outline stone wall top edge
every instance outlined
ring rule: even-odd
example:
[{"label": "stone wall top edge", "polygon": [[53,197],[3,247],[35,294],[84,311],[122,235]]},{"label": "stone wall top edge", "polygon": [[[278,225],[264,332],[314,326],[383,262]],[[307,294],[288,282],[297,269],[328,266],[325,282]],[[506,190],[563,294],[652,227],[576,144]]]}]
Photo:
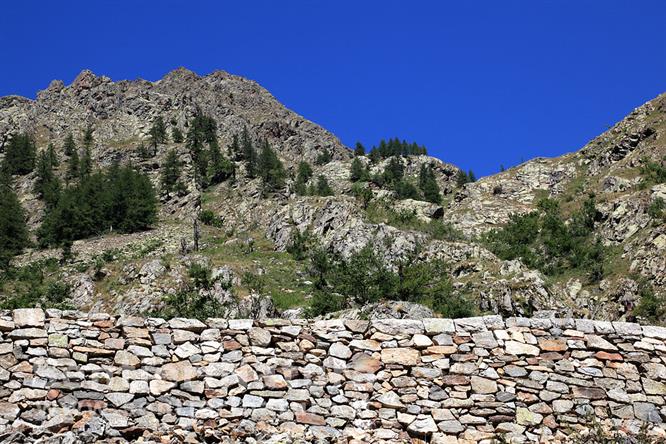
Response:
[{"label": "stone wall top edge", "polygon": [[45,321],[52,321],[60,319],[67,321],[113,321],[117,326],[132,327],[144,326],[193,329],[220,328],[238,330],[246,330],[256,326],[266,327],[305,326],[330,330],[364,330],[371,326],[381,332],[388,334],[446,333],[469,334],[500,329],[517,328],[544,330],[554,329],[576,331],[586,334],[617,334],[631,336],[641,335],[666,340],[666,327],[643,325],[637,323],[569,318],[527,318],[511,317],[503,318],[498,315],[493,315],[454,319],[444,318],[352,320],[346,319],[314,320],[310,319],[284,319],[278,318],[254,320],[250,319],[232,319],[210,318],[204,321],[185,318],[164,319],[138,316],[114,315],[106,313],[71,310],[26,308],[0,311],[0,318],[7,321],[26,316],[41,318]]}]

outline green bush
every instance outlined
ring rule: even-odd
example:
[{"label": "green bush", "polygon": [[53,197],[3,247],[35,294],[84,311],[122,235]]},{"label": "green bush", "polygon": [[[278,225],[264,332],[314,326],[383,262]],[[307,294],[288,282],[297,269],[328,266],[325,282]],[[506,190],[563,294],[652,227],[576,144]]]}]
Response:
[{"label": "green bush", "polygon": [[638,303],[631,315],[644,318],[652,322],[658,322],[666,319],[666,301],[663,296],[656,294],[651,284],[646,280],[641,278],[639,281],[639,294],[640,298]]},{"label": "green bush", "polygon": [[648,212],[649,216],[653,219],[660,219],[664,217],[664,211],[666,208],[666,203],[661,197],[657,197],[648,207]]},{"label": "green bush", "polygon": [[452,286],[448,277],[446,266],[440,261],[429,262],[418,260],[416,253],[397,264],[396,269],[390,269],[376,253],[372,247],[368,245],[348,258],[344,259],[321,249],[314,250],[311,255],[309,270],[317,291],[326,295],[342,295],[333,301],[322,300],[325,296],[315,294],[312,301],[311,312],[319,315],[331,311],[354,305],[362,305],[383,300],[400,300],[421,303],[430,305],[437,311],[452,317],[468,316],[474,312],[472,304],[462,297],[454,295]]},{"label": "green bush", "polygon": [[163,301],[162,307],[158,310],[147,313],[148,316],[170,319],[174,317],[180,317],[193,318],[203,320],[207,318],[218,317],[222,316],[225,312],[224,307],[221,302],[212,296],[208,290],[212,287],[215,281],[211,278],[212,273],[209,267],[203,265],[198,263],[194,263],[189,266],[188,273],[189,281],[174,294],[168,295]]},{"label": "green bush", "polygon": [[313,295],[308,306],[305,311],[305,316],[309,318],[325,315],[325,314],[339,311],[345,308],[345,299],[340,295],[317,290]]},{"label": "green bush", "polygon": [[73,305],[70,300],[71,287],[61,281],[60,277],[55,274],[58,268],[57,260],[50,259],[37,262],[18,268],[9,268],[0,275],[0,294],[4,294],[0,301],[0,309],[9,309],[40,307],[45,308],[72,309]]},{"label": "green bush", "polygon": [[265,292],[267,285],[265,277],[261,275],[247,271],[243,273],[241,280],[242,284],[250,290],[260,294]]},{"label": "green bush", "polygon": [[296,260],[300,261],[305,259],[308,257],[308,253],[312,244],[312,238],[309,232],[307,231],[302,232],[294,227],[291,239],[287,248],[287,252],[289,252]]},{"label": "green bush", "polygon": [[222,221],[213,211],[209,210],[202,210],[199,215],[199,220],[205,225],[220,228],[222,227]]},{"label": "green bush", "polygon": [[351,190],[352,194],[357,200],[361,202],[361,206],[366,210],[368,206],[373,197],[373,193],[371,189],[365,184],[359,183],[353,183]]},{"label": "green bush", "polygon": [[663,164],[666,163],[666,156],[662,157],[662,162],[654,161],[644,158],[642,160],[642,164],[640,168],[640,172],[643,177],[642,186],[648,186],[654,184],[660,184],[666,182],[666,166]]},{"label": "green bush", "polygon": [[511,215],[509,221],[503,228],[490,231],[482,239],[486,246],[500,258],[506,260],[519,259],[529,267],[538,269],[549,275],[560,275],[571,270],[587,273],[590,282],[597,282],[603,278],[604,272],[603,266],[606,250],[602,243],[593,233],[597,213],[592,195],[583,203],[581,208],[573,213],[567,222],[563,216],[557,201],[550,199],[545,199],[539,202],[537,210],[523,215]]},{"label": "green bush", "polygon": [[198,263],[194,263],[190,265],[188,271],[188,275],[193,285],[197,289],[211,289],[213,282],[211,278],[212,272],[210,268]]}]

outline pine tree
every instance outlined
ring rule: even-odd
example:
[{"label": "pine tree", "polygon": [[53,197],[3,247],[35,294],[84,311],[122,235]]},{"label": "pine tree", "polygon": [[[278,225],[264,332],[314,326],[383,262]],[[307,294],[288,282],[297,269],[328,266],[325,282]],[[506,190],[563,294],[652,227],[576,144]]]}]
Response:
[{"label": "pine tree", "polygon": [[184,137],[182,131],[176,126],[174,126],[172,130],[172,139],[174,143],[181,143],[184,141]]},{"label": "pine tree", "polygon": [[295,182],[295,192],[300,195],[307,195],[307,189],[306,185],[312,176],[313,175],[313,171],[309,163],[305,161],[301,161],[298,166],[297,176]]},{"label": "pine tree", "polygon": [[84,132],[83,141],[83,146],[88,149],[90,149],[94,141],[93,134],[93,130],[92,126],[88,126]]},{"label": "pine tree", "polygon": [[80,162],[79,171],[79,176],[82,178],[86,177],[90,175],[92,171],[92,161],[90,149],[89,147],[85,147],[82,154]]},{"label": "pine tree", "polygon": [[389,161],[384,170],[383,175],[384,182],[389,184],[398,182],[403,179],[404,173],[404,167],[401,160],[396,157],[392,157]]},{"label": "pine tree", "polygon": [[318,165],[323,165],[328,163],[332,160],[332,156],[330,152],[328,150],[324,150],[323,152],[319,154],[315,162],[317,166]]},{"label": "pine tree", "polygon": [[242,160],[243,154],[239,140],[238,135],[234,134],[232,138],[232,141],[227,150],[230,158],[236,161]]},{"label": "pine tree", "polygon": [[48,161],[53,168],[56,168],[59,164],[59,160],[55,151],[55,147],[54,147],[53,143],[49,143],[47,150]]},{"label": "pine tree", "polygon": [[360,159],[356,157],[352,162],[350,172],[350,178],[352,182],[364,181],[368,180],[368,173]]},{"label": "pine tree", "polygon": [[149,134],[151,138],[151,144],[156,151],[157,146],[166,142],[167,133],[165,124],[162,116],[158,116],[153,124],[150,129]]},{"label": "pine tree", "polygon": [[226,158],[222,154],[217,140],[215,140],[209,144],[209,150],[208,157],[210,161],[208,167],[208,183],[211,185],[217,184],[233,176],[234,170],[234,165]]},{"label": "pine tree", "polygon": [[78,150],[75,149],[72,153],[68,161],[68,166],[66,176],[68,182],[74,180],[78,179],[80,175],[80,161],[78,153]]},{"label": "pine tree", "polygon": [[422,164],[419,173],[419,187],[426,201],[434,203],[441,203],[441,198],[440,189],[435,177],[432,167],[430,165]]},{"label": "pine tree", "polygon": [[12,189],[10,183],[10,178],[6,177],[0,181],[0,269],[7,269],[12,258],[22,252],[30,243],[23,209],[16,195]]},{"label": "pine tree", "polygon": [[5,152],[4,164],[3,166],[9,174],[16,175],[24,175],[30,173],[35,168],[36,152],[36,148],[32,137],[24,133],[20,133],[13,136],[7,145]]},{"label": "pine tree", "polygon": [[171,149],[168,153],[162,166],[160,176],[161,190],[163,194],[168,194],[174,192],[180,192],[184,187],[180,181],[181,163],[176,153],[175,149]]},{"label": "pine tree", "polygon": [[63,147],[63,150],[66,156],[70,156],[77,151],[72,133],[70,133],[72,132],[68,133],[65,139]]},{"label": "pine tree", "polygon": [[115,230],[122,232],[133,232],[147,228],[155,221],[157,204],[154,190],[147,176],[129,167],[122,167],[116,163],[105,172],[96,172],[84,178],[78,183],[64,190],[55,207],[48,211],[38,233],[41,246],[56,245],[62,246],[65,253],[69,251],[74,240],[101,234],[106,231]]},{"label": "pine tree", "polygon": [[284,183],[286,175],[282,163],[275,152],[270,146],[267,140],[263,140],[262,147],[258,161],[258,167],[259,175],[262,179],[265,191],[274,191],[284,187]]},{"label": "pine tree", "polygon": [[60,194],[60,183],[53,171],[53,166],[51,157],[48,151],[42,151],[38,158],[36,169],[36,175],[37,175],[33,190],[46,204],[48,210],[56,204]]},{"label": "pine tree", "polygon": [[361,142],[360,141],[355,143],[354,155],[357,156],[364,156],[365,154],[365,148]]},{"label": "pine tree", "polygon": [[476,182],[477,178],[471,168],[468,172],[467,177],[468,175],[468,181],[471,182]]},{"label": "pine tree", "polygon": [[242,157],[246,164],[246,172],[248,177],[252,179],[257,176],[257,154],[250,137],[247,128],[244,128],[241,139],[241,145]]},{"label": "pine tree", "polygon": [[316,190],[316,194],[320,196],[332,196],[334,193],[328,182],[326,177],[323,175],[319,175],[317,181]]}]

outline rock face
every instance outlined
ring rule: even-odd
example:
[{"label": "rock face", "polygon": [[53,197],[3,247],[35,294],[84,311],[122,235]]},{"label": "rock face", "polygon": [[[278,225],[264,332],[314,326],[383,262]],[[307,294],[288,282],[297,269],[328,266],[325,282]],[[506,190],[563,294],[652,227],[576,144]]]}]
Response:
[{"label": "rock face", "polygon": [[656,439],[665,439],[663,423],[666,418],[666,329],[629,324],[566,319],[478,317],[465,319],[331,320],[198,320],[125,317],[37,309],[0,314],[3,327],[0,339],[0,434],[5,442],[80,442],[111,440],[115,442],[166,442],[173,438],[187,442],[363,442],[406,443],[410,442],[485,443],[498,434],[516,442],[564,442],[571,431],[585,431],[585,414],[591,411],[606,428],[637,430],[645,423]]}]

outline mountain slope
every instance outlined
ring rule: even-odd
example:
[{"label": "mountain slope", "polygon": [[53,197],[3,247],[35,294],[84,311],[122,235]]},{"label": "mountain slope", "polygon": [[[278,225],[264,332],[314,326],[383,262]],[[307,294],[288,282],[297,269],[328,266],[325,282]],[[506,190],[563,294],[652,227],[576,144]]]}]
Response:
[{"label": "mountain slope", "polygon": [[[281,106],[269,93],[254,82],[219,71],[203,77],[181,68],[152,83],[142,80],[114,82],[84,70],[69,87],[56,80],[34,100],[17,97],[0,98],[0,151],[4,152],[12,135],[22,131],[32,134],[40,151],[52,142],[61,158],[64,139],[70,131],[78,142],[88,127],[95,131],[91,152],[94,164],[102,169],[117,161],[134,164],[159,188],[159,176],[168,152],[174,149],[183,165],[182,177],[187,189],[182,193],[162,194],[158,221],[151,230],[132,234],[110,234],[74,242],[74,261],[46,269],[47,279],[69,282],[74,307],[126,313],[146,313],[163,306],[187,281],[193,263],[212,269],[214,285],[199,291],[221,303],[227,316],[274,316],[274,305],[292,315],[308,304],[314,290],[309,262],[286,252],[300,234],[309,238],[309,249],[320,247],[343,258],[351,258],[368,244],[389,268],[398,271],[405,261],[439,261],[439,274],[449,276],[453,294],[469,299],[477,311],[518,315],[553,309],[561,314],[619,319],[631,315],[646,281],[659,298],[666,287],[666,236],[663,220],[650,214],[651,205],[660,197],[666,199],[666,185],[647,181],[644,170],[648,158],[661,167],[666,151],[665,95],[642,106],[578,152],[551,159],[536,159],[473,183],[461,184],[459,168],[423,154],[381,159],[357,156],[371,180],[364,184],[365,198],[358,198],[359,186],[349,178],[353,155],[332,134]],[[490,250],[482,235],[507,223],[512,215],[533,212],[545,196],[558,200],[565,218],[577,212],[588,193],[596,194],[596,214],[592,234],[606,244],[604,278],[591,283],[579,270],[553,275],[528,267],[519,259],[503,260]],[[159,143],[153,156],[142,156],[140,146],[150,144],[150,129],[159,116],[165,120],[169,134],[175,127],[186,133],[196,113],[212,117],[217,123],[216,138],[224,149],[246,129],[255,145],[266,139],[281,160],[288,175],[284,188],[266,194],[260,178],[247,177],[245,161],[232,159],[236,172],[234,178],[203,189],[194,177],[192,153],[185,141]],[[423,166],[431,170],[442,196],[441,205],[414,199],[401,199],[381,178],[385,170],[395,166],[396,158],[406,181],[416,185]],[[32,193],[35,173],[15,178],[15,188],[28,214],[32,230],[41,224],[45,205]],[[306,185],[314,188],[320,176],[326,177],[334,196],[304,196],[296,193],[296,176],[300,161],[310,162],[313,172]],[[19,266],[61,256],[59,250],[30,250],[15,261]],[[193,222],[206,215],[207,224],[196,224],[200,231],[200,250],[192,251]],[[9,299],[24,285],[10,280],[2,290]],[[55,173],[64,178],[64,164]]]}]

